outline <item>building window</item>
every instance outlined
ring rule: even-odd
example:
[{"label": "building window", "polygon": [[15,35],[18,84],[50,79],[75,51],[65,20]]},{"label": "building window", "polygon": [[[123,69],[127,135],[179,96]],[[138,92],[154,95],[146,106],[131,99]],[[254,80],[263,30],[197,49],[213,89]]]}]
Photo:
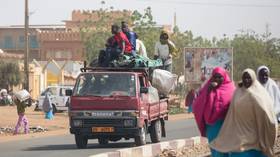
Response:
[{"label": "building window", "polygon": [[55,59],[55,53],[52,51],[47,51],[46,55],[46,59]]},{"label": "building window", "polygon": [[33,35],[29,37],[29,42],[30,48],[38,48],[39,47],[37,39],[37,37]]},{"label": "building window", "polygon": [[58,59],[71,59],[72,57],[72,53],[69,51],[59,51],[55,52],[55,58]]},{"label": "building window", "polygon": [[14,48],[13,40],[11,36],[5,36],[4,39],[4,49],[10,49]]},{"label": "building window", "polygon": [[47,51],[46,56],[47,59],[51,59],[49,58],[56,59],[72,59],[72,53],[69,51]]},{"label": "building window", "polygon": [[24,48],[24,45],[25,41],[23,40],[25,40],[24,37],[25,36],[19,36],[19,39],[18,48]]}]

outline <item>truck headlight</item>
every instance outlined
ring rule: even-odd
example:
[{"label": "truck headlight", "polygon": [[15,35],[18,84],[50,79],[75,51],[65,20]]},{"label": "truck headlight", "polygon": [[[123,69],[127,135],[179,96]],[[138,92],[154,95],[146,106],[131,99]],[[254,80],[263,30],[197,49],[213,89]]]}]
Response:
[{"label": "truck headlight", "polygon": [[124,126],[126,127],[130,127],[134,126],[134,120],[128,119],[130,120],[124,120]]},{"label": "truck headlight", "polygon": [[77,127],[81,127],[82,125],[82,120],[73,120],[73,126]]},{"label": "truck headlight", "polygon": [[80,117],[84,116],[84,112],[70,112],[68,113],[70,117]]},{"label": "truck headlight", "polygon": [[131,111],[129,112],[123,112],[122,115],[124,117],[138,117],[139,115],[139,111]]}]

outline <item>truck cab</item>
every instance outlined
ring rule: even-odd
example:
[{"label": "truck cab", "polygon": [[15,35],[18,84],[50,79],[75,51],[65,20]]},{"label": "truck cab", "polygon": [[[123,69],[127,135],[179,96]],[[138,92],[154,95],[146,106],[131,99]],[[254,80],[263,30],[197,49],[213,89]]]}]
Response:
[{"label": "truck cab", "polygon": [[112,69],[108,68],[96,69],[86,68],[78,77],[73,91],[67,91],[67,95],[71,95],[69,109],[70,132],[75,135],[75,141],[78,148],[86,148],[89,139],[98,139],[99,144],[106,144],[110,141],[117,141],[123,138],[126,139],[134,138],[136,146],[142,145],[146,144],[146,140],[147,134],[150,134],[151,140],[153,143],[161,141],[161,137],[165,137],[165,123],[164,121],[168,119],[168,99],[159,99],[157,90],[151,86],[146,69],[126,69],[118,68]]}]

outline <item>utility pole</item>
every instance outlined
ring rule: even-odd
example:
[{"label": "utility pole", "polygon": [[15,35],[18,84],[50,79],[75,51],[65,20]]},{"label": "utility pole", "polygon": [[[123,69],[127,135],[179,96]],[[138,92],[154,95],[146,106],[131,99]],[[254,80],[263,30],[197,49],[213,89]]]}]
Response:
[{"label": "utility pole", "polygon": [[28,0],[25,0],[25,26],[24,33],[25,39],[25,43],[24,60],[24,68],[25,78],[24,76],[25,80],[24,87],[28,92],[29,90],[29,21],[28,4]]}]

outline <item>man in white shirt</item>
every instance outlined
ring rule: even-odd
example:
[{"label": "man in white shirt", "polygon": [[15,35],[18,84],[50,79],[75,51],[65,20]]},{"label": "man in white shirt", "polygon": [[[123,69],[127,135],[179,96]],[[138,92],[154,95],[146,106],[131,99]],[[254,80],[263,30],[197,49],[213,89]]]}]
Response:
[{"label": "man in white shirt", "polygon": [[149,58],[147,57],[146,48],[144,44],[141,40],[138,39],[138,35],[136,35],[136,53],[146,58]]},{"label": "man in white shirt", "polygon": [[167,32],[163,31],[160,36],[160,41],[156,42],[155,47],[154,58],[157,59],[161,59],[163,63],[163,65],[162,69],[167,71],[172,72],[172,52],[170,52],[172,48],[175,49],[175,47],[174,43],[169,40],[169,36],[168,36]]}]

